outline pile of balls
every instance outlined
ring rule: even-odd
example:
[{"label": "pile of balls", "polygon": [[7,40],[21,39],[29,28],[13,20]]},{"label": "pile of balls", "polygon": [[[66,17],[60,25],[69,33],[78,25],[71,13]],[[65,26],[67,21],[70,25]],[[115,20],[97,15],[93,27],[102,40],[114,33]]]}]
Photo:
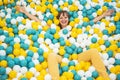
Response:
[{"label": "pile of balls", "polygon": [[[105,65],[108,73],[111,80],[120,80],[120,0],[0,0],[0,80],[19,80],[51,80],[52,78],[48,71],[48,64],[47,59],[48,55],[52,52],[59,55],[63,57],[62,63],[59,64],[60,76],[60,80],[95,80],[93,79],[100,80],[104,80],[98,73],[94,67],[90,62],[78,62],[77,58],[79,54],[89,49],[94,48],[98,50]],[[60,29],[59,22],[57,18],[58,13],[62,10],[68,11],[70,18],[70,22],[68,26],[64,29]],[[41,20],[40,23],[30,19],[23,13],[16,11],[16,5],[25,6],[27,11]],[[111,16],[107,16],[96,23],[93,22],[93,19],[98,16],[103,15],[101,14],[109,9],[114,9],[115,11]]]}]

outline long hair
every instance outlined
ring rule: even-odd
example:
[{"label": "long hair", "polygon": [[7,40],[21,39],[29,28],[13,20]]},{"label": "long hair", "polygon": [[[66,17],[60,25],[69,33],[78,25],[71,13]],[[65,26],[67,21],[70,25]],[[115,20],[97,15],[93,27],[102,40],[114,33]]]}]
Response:
[{"label": "long hair", "polygon": [[[64,17],[65,13],[68,17],[69,19],[70,17],[70,16],[67,11],[60,11],[58,14],[57,18],[58,20],[60,16],[62,13]],[[62,27],[60,23],[59,24],[60,28],[62,29]],[[69,20],[68,23],[69,25]]]}]

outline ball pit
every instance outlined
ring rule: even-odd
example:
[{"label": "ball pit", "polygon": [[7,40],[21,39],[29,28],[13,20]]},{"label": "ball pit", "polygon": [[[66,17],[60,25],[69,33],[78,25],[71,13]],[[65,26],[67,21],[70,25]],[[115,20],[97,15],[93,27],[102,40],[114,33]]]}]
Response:
[{"label": "ball pit", "polygon": [[[99,80],[103,80],[103,79],[89,62],[83,62],[79,63],[77,59],[78,57],[77,55],[89,49],[94,48],[98,49],[99,53],[100,53],[105,65],[107,69],[111,80],[120,80],[120,69],[119,71],[120,65],[120,27],[120,0],[101,0],[103,1],[95,0],[41,0],[43,1],[35,0],[1,0],[0,3],[0,79],[3,80],[9,79],[8,80],[14,79],[13,80],[21,79],[19,80],[51,80],[52,78],[48,71],[47,57],[49,53],[53,52],[63,57],[62,61],[59,65],[60,75],[60,80],[95,80],[93,79]],[[62,10],[67,10],[70,16],[69,25],[65,28],[60,30],[59,24],[59,20],[57,18],[58,13]],[[26,10],[33,15],[37,15],[37,17],[42,21],[39,23],[29,19],[26,15],[16,10],[16,5],[26,6]],[[92,20],[96,17],[102,14],[109,9],[114,9],[114,13],[110,16],[105,17],[96,23]]]}]

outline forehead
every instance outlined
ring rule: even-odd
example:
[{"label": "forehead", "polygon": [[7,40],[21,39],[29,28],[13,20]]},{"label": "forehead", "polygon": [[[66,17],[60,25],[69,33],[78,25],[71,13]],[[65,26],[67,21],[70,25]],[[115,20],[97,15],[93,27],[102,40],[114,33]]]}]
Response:
[{"label": "forehead", "polygon": [[64,16],[68,16],[68,14],[64,12],[65,13],[61,13],[60,16],[60,17]]}]

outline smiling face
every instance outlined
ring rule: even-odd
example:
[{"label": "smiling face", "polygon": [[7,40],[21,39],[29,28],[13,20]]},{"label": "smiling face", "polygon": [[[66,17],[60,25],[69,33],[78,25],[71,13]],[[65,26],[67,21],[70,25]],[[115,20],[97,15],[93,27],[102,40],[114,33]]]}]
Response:
[{"label": "smiling face", "polygon": [[63,28],[64,28],[68,25],[69,21],[69,16],[67,12],[65,11],[63,11],[59,13],[58,18],[60,23],[60,27]]}]

